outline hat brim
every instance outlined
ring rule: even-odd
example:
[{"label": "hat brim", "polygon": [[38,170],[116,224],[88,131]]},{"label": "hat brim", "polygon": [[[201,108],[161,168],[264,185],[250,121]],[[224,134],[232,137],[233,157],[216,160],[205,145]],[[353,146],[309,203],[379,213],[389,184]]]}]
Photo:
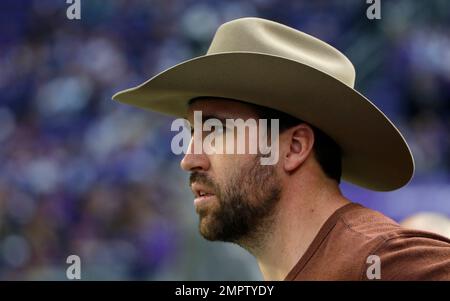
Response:
[{"label": "hat brim", "polygon": [[414,172],[414,162],[410,149],[399,131],[393,124],[379,109],[360,93],[331,76],[307,65],[281,57],[261,53],[247,52],[227,52],[202,56],[183,62],[160,73],[139,86],[119,92],[112,99],[128,104],[173,116],[186,117],[188,102],[192,98],[204,96],[230,98],[276,109],[301,119],[317,127],[334,139],[342,149],[342,178],[347,181],[366,188],[378,191],[388,191],[400,188],[409,182]]}]

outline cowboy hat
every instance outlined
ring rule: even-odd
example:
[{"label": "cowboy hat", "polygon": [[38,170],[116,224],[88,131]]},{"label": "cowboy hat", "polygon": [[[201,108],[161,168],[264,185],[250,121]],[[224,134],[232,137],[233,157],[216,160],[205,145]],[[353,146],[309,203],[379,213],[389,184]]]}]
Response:
[{"label": "cowboy hat", "polygon": [[342,178],[347,181],[372,190],[385,191],[397,189],[408,183],[414,173],[414,162],[410,149],[399,131],[387,117],[370,101],[354,89],[355,71],[353,66],[346,56],[325,42],[297,30],[275,22],[258,18],[242,18],[225,23],[219,27],[206,54],[180,63],[158,74],[139,86],[114,94],[113,99],[128,104],[173,116],[186,117],[189,99],[205,96],[234,99],[275,109],[289,114],[307,122],[320,129],[336,141],[342,151]]}]

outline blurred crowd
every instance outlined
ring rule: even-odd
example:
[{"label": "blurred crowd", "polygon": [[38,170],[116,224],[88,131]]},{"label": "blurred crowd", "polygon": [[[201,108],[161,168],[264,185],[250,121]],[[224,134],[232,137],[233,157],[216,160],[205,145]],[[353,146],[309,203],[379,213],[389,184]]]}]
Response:
[{"label": "blurred crowd", "polygon": [[[194,279],[214,275],[218,278],[256,277],[251,262],[242,259],[244,255],[230,249],[218,248],[211,252],[196,254],[198,246],[195,215],[191,206],[186,175],[177,169],[179,158],[170,152],[170,118],[113,102],[110,97],[119,90],[138,84],[166,68],[192,57],[204,54],[215,31],[222,22],[245,16],[257,16],[281,22],[316,36],[330,43],[348,55],[357,69],[356,87],[383,110],[399,127],[412,148],[416,164],[416,174],[409,186],[397,194],[373,194],[348,185],[344,187],[349,194],[399,220],[414,212],[431,210],[450,215],[450,5],[447,1],[382,1],[382,20],[367,20],[366,15],[367,3],[357,0],[333,1],[298,1],[268,0],[237,1],[117,0],[111,1],[81,0],[81,20],[67,20],[66,15],[67,4],[62,0],[5,0],[0,6],[0,279],[65,279],[66,257],[74,253],[82,258],[83,275],[91,279]],[[189,265],[186,261],[210,262],[223,249],[225,259],[212,268]],[[229,271],[230,262],[247,271]]]}]

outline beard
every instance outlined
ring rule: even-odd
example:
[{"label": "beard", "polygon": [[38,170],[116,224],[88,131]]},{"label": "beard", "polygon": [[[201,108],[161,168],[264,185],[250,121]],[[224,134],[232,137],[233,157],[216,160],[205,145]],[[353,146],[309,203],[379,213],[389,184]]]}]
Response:
[{"label": "beard", "polygon": [[217,201],[197,209],[200,218],[199,229],[202,236],[208,240],[230,242],[236,243],[252,252],[260,248],[268,234],[274,221],[276,206],[280,198],[281,190],[280,182],[274,165],[261,165],[258,155],[255,160],[236,170],[232,176],[231,174],[223,185],[218,184],[206,174],[195,171],[191,173],[190,183],[196,182],[208,186],[213,192]]}]

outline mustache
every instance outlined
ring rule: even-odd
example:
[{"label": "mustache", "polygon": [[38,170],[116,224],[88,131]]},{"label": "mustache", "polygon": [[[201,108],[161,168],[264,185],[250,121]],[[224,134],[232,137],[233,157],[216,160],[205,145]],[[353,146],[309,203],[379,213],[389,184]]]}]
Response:
[{"label": "mustache", "polygon": [[207,175],[203,173],[196,171],[195,171],[190,174],[189,181],[190,187],[194,182],[208,186],[216,190],[216,186],[213,180]]}]

